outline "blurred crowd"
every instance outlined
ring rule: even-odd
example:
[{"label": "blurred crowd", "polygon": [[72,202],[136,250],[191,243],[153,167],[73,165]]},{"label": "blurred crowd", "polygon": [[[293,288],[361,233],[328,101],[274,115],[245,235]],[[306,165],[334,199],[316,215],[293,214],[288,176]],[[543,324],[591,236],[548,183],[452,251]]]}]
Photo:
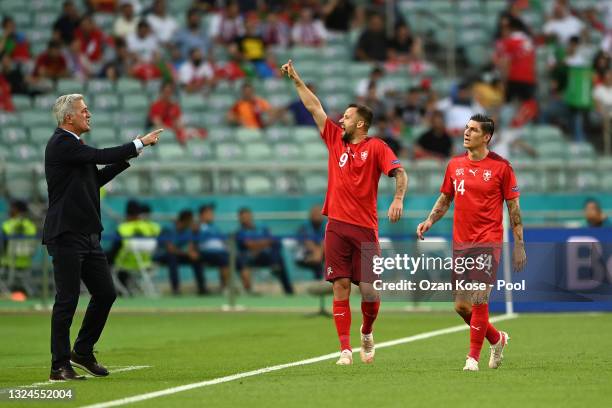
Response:
[{"label": "blurred crowd", "polygon": [[[276,106],[257,94],[247,81],[279,77],[277,51],[292,47],[324,47],[333,36],[354,34],[352,54],[355,61],[375,63],[369,76],[354,84],[354,98],[374,109],[377,135],[385,139],[398,154],[418,158],[447,158],[453,151],[453,137],[460,135],[467,120],[473,113],[486,112],[498,120],[500,131],[496,147],[504,153],[517,149],[530,155],[536,151],[521,139],[521,128],[530,123],[545,123],[560,126],[577,141],[589,141],[599,145],[602,126],[612,107],[612,74],[610,70],[612,46],[612,1],[600,1],[594,7],[577,8],[568,0],[556,0],[546,3],[524,0],[509,0],[507,8],[500,13],[485,63],[477,67],[460,67],[460,79],[449,82],[443,98],[427,74],[433,65],[428,51],[437,48],[431,40],[415,35],[395,3],[394,21],[386,21],[386,2],[379,0],[356,4],[352,0],[308,1],[247,0],[239,1],[193,0],[182,20],[169,13],[167,0],[87,0],[79,3],[67,0],[52,26],[52,34],[46,49],[38,55],[31,55],[28,37],[8,14],[3,17],[0,41],[0,110],[14,111],[11,94],[34,95],[51,91],[57,79],[126,78],[163,81],[159,98],[150,108],[148,124],[173,129],[180,142],[207,135],[205,129],[187,129],[181,121],[181,108],[176,92],[209,94],[222,81],[246,80],[237,99],[226,115],[227,124],[255,128],[261,128],[278,123],[313,125],[298,100],[284,106]],[[537,7],[544,7],[545,23],[540,27],[532,27],[523,16]],[[414,83],[407,89],[395,86],[385,77],[403,71]],[[114,20],[110,30],[103,31],[96,21],[98,15],[111,15]],[[546,72],[538,74],[537,61],[541,54],[546,54]],[[469,45],[462,52],[467,55],[473,51]]]}]

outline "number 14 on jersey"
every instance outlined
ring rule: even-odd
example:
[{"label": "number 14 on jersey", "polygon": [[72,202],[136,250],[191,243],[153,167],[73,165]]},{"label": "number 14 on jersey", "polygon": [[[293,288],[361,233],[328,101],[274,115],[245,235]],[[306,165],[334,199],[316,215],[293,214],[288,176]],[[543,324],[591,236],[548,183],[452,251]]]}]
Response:
[{"label": "number 14 on jersey", "polygon": [[457,185],[457,180],[453,180],[453,184],[455,191],[461,193],[461,195],[464,195],[465,191],[465,185],[464,187],[465,180],[463,179],[461,179]]}]

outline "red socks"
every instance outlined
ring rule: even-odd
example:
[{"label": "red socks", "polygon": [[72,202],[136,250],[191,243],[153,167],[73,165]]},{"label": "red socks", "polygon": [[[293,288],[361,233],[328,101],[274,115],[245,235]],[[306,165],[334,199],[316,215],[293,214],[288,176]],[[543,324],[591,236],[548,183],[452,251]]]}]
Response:
[{"label": "red socks", "polygon": [[380,304],[380,300],[373,302],[368,302],[362,301],[361,306],[362,314],[363,318],[363,322],[361,330],[361,333],[366,334],[370,334],[372,331],[372,326],[377,316],[379,310]]},{"label": "red socks", "polygon": [[[500,338],[500,334],[498,330],[489,322],[487,327],[486,336],[487,339],[489,343],[493,345],[498,343],[496,342],[498,342]],[[468,316],[460,315],[468,325],[468,327],[471,323],[472,314],[466,315]]]},{"label": "red socks", "polygon": [[488,304],[478,304],[472,306],[472,314],[470,322],[470,346],[469,357],[471,357],[478,361],[488,326]]},{"label": "red socks", "polygon": [[352,350],[350,342],[351,313],[349,299],[340,301],[336,300],[333,301],[333,316],[340,344],[340,351],[347,349]]}]

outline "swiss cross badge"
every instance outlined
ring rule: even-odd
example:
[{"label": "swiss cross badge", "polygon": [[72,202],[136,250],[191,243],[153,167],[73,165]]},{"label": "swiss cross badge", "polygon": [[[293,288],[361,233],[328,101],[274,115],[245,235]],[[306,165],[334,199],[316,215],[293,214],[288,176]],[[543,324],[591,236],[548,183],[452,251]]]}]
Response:
[{"label": "swiss cross badge", "polygon": [[368,151],[365,151],[361,152],[361,157],[362,161],[365,161],[367,159],[368,155]]},{"label": "swiss cross badge", "polygon": [[457,170],[456,168],[455,175],[458,176],[464,176],[464,169],[462,168],[458,168]]},{"label": "swiss cross badge", "polygon": [[492,171],[490,170],[484,170],[483,175],[483,177],[484,181],[488,181],[490,180],[492,175]]}]

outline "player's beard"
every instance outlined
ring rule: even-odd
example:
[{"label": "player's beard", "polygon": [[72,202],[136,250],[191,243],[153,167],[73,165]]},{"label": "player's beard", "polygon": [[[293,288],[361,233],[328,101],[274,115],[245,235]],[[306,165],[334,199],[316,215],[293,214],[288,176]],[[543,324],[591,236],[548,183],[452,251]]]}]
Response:
[{"label": "player's beard", "polygon": [[342,138],[343,142],[348,143],[352,142],[352,141],[354,138],[352,133],[348,133],[346,129],[345,129],[342,135]]}]

